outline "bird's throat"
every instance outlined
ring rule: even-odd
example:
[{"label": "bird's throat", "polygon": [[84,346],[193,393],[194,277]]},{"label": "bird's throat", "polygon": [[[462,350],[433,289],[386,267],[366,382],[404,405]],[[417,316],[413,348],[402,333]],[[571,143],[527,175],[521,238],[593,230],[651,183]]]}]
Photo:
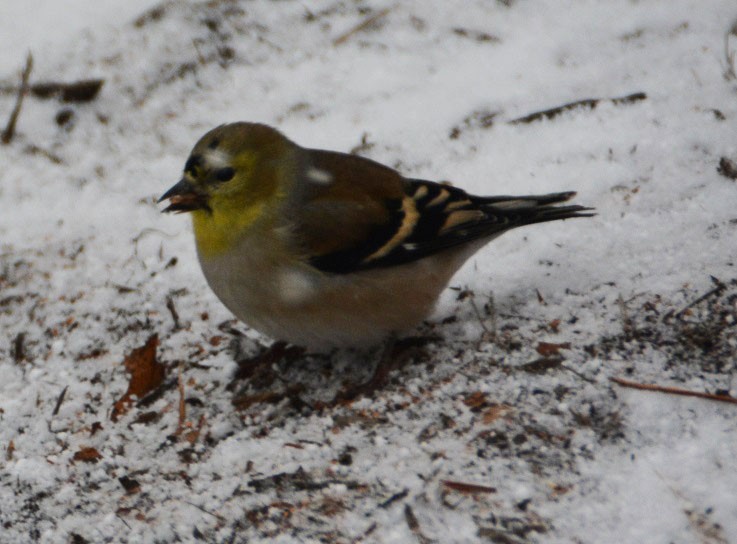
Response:
[{"label": "bird's throat", "polygon": [[193,228],[198,251],[201,256],[206,258],[218,256],[235,247],[239,240],[248,232],[253,230],[259,220],[263,218],[263,205],[257,204],[244,208],[234,209],[222,208],[217,211],[203,210],[192,211]]}]

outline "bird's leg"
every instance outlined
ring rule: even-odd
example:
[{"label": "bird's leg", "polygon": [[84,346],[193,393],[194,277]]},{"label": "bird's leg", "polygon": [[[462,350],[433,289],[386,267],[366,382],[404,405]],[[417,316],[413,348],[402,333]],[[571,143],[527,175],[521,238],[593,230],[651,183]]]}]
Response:
[{"label": "bird's leg", "polygon": [[426,354],[421,350],[425,345],[438,339],[438,336],[428,336],[408,337],[399,339],[393,334],[385,341],[384,345],[380,348],[372,376],[364,383],[344,388],[336,397],[335,401],[351,401],[358,397],[371,395],[377,390],[385,386],[392,371],[400,369],[413,359],[424,359]]},{"label": "bird's leg", "polygon": [[289,362],[293,362],[303,356],[305,352],[304,348],[290,345],[285,342],[278,341],[266,348],[262,348],[256,355],[238,360],[237,359],[238,368],[231,382],[228,387],[231,390],[235,389],[236,382],[248,379],[251,385],[257,388],[262,388],[270,386],[278,376],[273,367],[278,363],[285,360]]},{"label": "bird's leg", "polygon": [[[282,386],[275,386],[276,381],[286,382],[280,374],[278,366],[282,363],[290,364],[303,357],[305,349],[278,341],[266,348],[262,348],[256,355],[238,361],[238,368],[233,379],[227,388],[231,391],[238,389],[234,394],[231,402],[239,410],[246,410],[255,405],[262,404],[277,404],[288,398],[292,406],[299,409],[304,403],[301,398],[304,388],[303,384],[292,384],[286,383]],[[242,388],[237,385],[241,380],[248,380]]]}]

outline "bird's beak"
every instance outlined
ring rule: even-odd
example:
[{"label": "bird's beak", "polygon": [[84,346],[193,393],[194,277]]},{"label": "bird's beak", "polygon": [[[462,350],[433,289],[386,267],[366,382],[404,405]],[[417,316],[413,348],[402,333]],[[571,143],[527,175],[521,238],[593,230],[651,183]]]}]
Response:
[{"label": "bird's beak", "polygon": [[192,211],[200,209],[205,209],[209,210],[207,195],[200,193],[192,183],[183,178],[162,195],[158,201],[160,203],[166,200],[170,200],[170,205],[163,210],[163,212],[177,212],[179,213]]}]

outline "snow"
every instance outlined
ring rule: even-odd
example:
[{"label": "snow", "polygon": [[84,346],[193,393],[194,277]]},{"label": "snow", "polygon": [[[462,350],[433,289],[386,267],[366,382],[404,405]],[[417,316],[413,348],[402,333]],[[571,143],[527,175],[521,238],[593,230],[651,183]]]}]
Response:
[{"label": "snow", "polygon": [[[734,0],[639,2],[627,0],[422,2],[221,0],[194,2],[33,0],[0,5],[0,128],[10,113],[27,51],[35,58],[30,82],[105,79],[100,95],[87,104],[26,96],[13,140],[0,148],[0,504],[2,542],[598,542],[737,542],[737,410],[733,404],[621,388],[611,377],[714,393],[734,393],[737,358],[737,278],[735,264],[737,181],[716,171],[722,157],[737,162],[737,80],[729,77],[726,49],[737,57],[737,35],[727,36],[737,17]],[[187,217],[162,215],[154,200],[177,180],[191,146],[208,128],[234,120],[265,121],[304,146],[359,152],[414,177],[447,181],[479,194],[519,194],[577,190],[576,203],[596,207],[597,217],[529,227],[505,235],[475,255],[453,279],[432,318],[418,333],[441,337],[415,349],[383,387],[353,401],[333,402],[336,392],[367,373],[356,354],[283,363],[230,386],[239,359],[269,341],[235,321],[209,290],[198,267]],[[124,357],[155,333],[160,337],[157,358],[168,370],[160,390],[113,423],[109,413],[128,386]],[[554,118],[528,123],[508,123],[533,112],[588,98],[614,98],[644,91],[645,100],[568,110]],[[493,487],[495,492],[459,492],[443,481]],[[571,345],[550,356],[540,355],[540,342]],[[101,454],[96,462],[74,457],[86,447]],[[181,429],[179,377],[185,393],[186,421]],[[384,9],[373,25],[345,34]],[[60,127],[55,116],[67,108],[72,118]]]}]

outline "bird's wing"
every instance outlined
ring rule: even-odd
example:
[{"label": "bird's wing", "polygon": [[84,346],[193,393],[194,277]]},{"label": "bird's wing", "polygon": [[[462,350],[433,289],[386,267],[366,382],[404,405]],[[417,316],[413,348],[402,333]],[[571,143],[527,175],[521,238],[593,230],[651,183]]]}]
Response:
[{"label": "bird's wing", "polygon": [[310,264],[324,272],[342,274],[373,268],[394,266],[417,260],[445,249],[483,238],[490,238],[512,228],[526,224],[587,215],[581,206],[551,206],[571,198],[575,193],[560,193],[531,197],[475,197],[458,188],[430,181],[405,179],[394,170],[368,159],[340,153],[313,150],[309,152],[310,163],[305,170],[305,199],[295,213],[298,226],[294,231],[302,233],[302,244]]}]

